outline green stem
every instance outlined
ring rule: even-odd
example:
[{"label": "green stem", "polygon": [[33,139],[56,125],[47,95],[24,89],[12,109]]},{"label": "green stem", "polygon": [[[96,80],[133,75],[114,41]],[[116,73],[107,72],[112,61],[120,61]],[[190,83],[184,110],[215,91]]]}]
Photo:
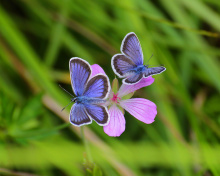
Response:
[{"label": "green stem", "polygon": [[84,134],[84,126],[82,126],[80,127],[81,131],[81,134],[83,143],[85,147],[87,158],[88,156],[88,161],[91,163],[93,163],[93,161],[92,157],[88,143],[88,142],[85,137]]}]

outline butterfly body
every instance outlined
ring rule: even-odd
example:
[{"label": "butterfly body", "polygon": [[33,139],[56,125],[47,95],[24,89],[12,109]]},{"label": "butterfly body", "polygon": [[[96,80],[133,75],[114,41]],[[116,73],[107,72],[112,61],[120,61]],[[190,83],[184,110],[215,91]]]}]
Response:
[{"label": "butterfly body", "polygon": [[101,126],[107,125],[109,121],[109,116],[108,112],[107,107],[103,105],[107,98],[110,91],[110,84],[107,76],[103,74],[98,74],[92,77],[91,76],[92,71],[89,63],[80,58],[71,58],[69,63],[71,80],[73,91],[76,96],[70,100],[76,103],[71,107],[70,116],[70,121],[73,125],[80,126],[84,125],[89,124],[94,120]]},{"label": "butterfly body", "polygon": [[74,102],[80,104],[80,103],[83,104],[99,104],[107,102],[106,101],[102,99],[96,98],[92,98],[84,96],[79,96],[74,98]]},{"label": "butterfly body", "polygon": [[123,81],[124,84],[134,84],[138,83],[144,76],[146,78],[153,75],[161,73],[166,70],[166,68],[161,66],[159,67],[155,67],[149,68],[148,65],[144,65],[143,62],[143,55],[140,43],[135,33],[131,32],[126,35],[122,42],[121,49],[122,54],[117,54],[113,56],[111,62],[113,70],[117,76],[118,75],[120,78],[124,78]]},{"label": "butterfly body", "polygon": [[147,70],[147,66],[145,65],[141,65],[137,66],[132,69],[131,68],[131,72],[135,72],[136,74],[140,74],[145,72]]}]

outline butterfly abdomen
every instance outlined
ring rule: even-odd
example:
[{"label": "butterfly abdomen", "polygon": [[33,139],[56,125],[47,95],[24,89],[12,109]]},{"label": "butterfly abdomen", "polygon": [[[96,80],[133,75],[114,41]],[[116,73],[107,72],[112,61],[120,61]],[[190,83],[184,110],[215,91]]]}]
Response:
[{"label": "butterfly abdomen", "polygon": [[75,102],[81,104],[98,104],[106,102],[105,101],[105,100],[97,98],[92,98],[84,96],[80,96],[75,98]]}]

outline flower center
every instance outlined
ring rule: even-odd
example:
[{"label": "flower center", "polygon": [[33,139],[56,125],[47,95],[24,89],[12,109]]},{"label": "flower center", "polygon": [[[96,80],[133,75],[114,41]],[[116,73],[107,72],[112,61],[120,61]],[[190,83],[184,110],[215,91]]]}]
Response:
[{"label": "flower center", "polygon": [[122,98],[118,97],[118,93],[116,94],[113,93],[113,98],[110,100],[114,102],[114,103],[118,103],[118,100],[122,100],[120,99]]}]

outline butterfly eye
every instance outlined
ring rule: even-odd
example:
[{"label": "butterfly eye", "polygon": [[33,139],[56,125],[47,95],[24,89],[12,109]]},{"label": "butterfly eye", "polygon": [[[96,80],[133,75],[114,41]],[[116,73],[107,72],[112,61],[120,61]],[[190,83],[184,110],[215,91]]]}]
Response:
[{"label": "butterfly eye", "polygon": [[71,100],[72,102],[76,102],[77,100],[76,96],[75,98],[72,98]]}]

